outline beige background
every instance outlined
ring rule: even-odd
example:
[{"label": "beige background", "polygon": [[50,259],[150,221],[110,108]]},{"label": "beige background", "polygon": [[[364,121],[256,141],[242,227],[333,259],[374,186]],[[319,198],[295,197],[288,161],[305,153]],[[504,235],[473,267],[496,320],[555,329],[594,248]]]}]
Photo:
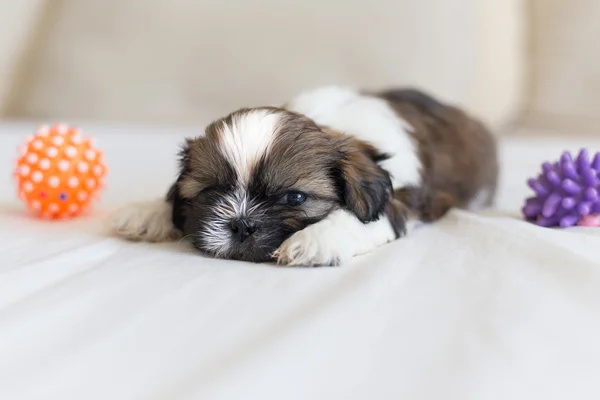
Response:
[{"label": "beige background", "polygon": [[37,28],[40,21],[39,17],[45,6],[45,0],[0,0],[0,111],[6,108],[10,96],[10,92],[14,89],[19,70],[22,68],[26,58],[31,49],[31,42],[36,39]]},{"label": "beige background", "polygon": [[531,76],[531,93],[529,101],[529,112],[534,123],[544,127],[561,126],[567,128],[571,126],[575,128],[600,127],[600,0],[531,0],[531,37],[532,41]]},{"label": "beige background", "polygon": [[160,0],[0,0],[0,118],[89,120],[141,123],[201,123],[239,106],[279,103],[301,90],[323,84],[338,83],[373,88],[392,85],[417,85],[447,100],[466,107],[498,128],[516,120],[523,122],[528,129],[594,132],[600,125],[600,54],[597,41],[600,36],[600,2],[591,0],[422,0],[325,1],[227,0],[174,0],[167,2]]},{"label": "beige background", "polygon": [[[283,2],[276,0],[172,0],[168,2],[160,0],[47,0],[42,20],[35,28],[35,45],[27,49],[19,70],[10,78],[10,94],[4,97],[4,114],[11,117],[47,119],[51,118],[138,122],[187,123],[202,122],[241,106],[280,103],[301,90],[324,84],[349,84],[367,88],[376,88],[393,85],[408,85],[421,87],[446,100],[467,107],[490,123],[499,125],[514,118],[521,105],[523,83],[522,0],[373,0],[369,2],[354,0],[294,0]],[[18,0],[25,4],[33,0]]]}]

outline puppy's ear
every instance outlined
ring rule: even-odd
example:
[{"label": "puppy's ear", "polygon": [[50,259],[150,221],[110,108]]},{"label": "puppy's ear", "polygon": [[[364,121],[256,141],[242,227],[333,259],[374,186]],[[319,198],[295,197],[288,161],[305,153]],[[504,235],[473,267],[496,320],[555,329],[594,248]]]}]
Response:
[{"label": "puppy's ear", "polygon": [[[186,181],[190,180],[189,176],[189,149],[192,141],[189,138],[179,152],[179,174],[176,180],[169,189],[166,196],[166,201],[172,205],[172,222],[175,227],[181,231],[183,227],[185,219],[184,211],[184,207],[186,200],[184,197]],[[182,194],[182,188],[183,186],[183,193]]]},{"label": "puppy's ear", "polygon": [[340,137],[337,146],[340,157],[338,164],[338,180],[341,197],[347,209],[353,213],[364,223],[377,220],[384,211],[392,193],[392,185],[389,173],[379,166],[380,162],[390,157],[378,151],[374,146],[350,137]]},{"label": "puppy's ear", "polygon": [[165,199],[170,203],[172,207],[171,219],[174,227],[181,231],[183,230],[183,226],[185,218],[184,216],[183,209],[184,200],[179,193],[178,184],[177,180],[170,188]]}]

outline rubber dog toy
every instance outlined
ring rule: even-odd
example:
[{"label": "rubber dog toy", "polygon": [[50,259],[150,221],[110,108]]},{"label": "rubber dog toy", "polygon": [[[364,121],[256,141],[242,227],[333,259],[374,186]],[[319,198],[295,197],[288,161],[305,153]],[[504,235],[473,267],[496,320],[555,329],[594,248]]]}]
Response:
[{"label": "rubber dog toy", "polygon": [[528,185],[535,192],[535,196],[526,199],[522,211],[526,219],[540,226],[547,227],[560,227],[565,228],[577,225],[584,226],[600,226],[600,153],[596,154],[591,162],[587,149],[581,149],[575,161],[569,152],[563,153],[559,161],[554,163],[545,162],[542,166],[542,172],[536,179],[528,179]]},{"label": "rubber dog toy", "polygon": [[16,165],[14,175],[16,179],[19,197],[25,202],[29,210],[38,216],[50,219],[57,219],[78,216],[87,211],[93,199],[98,197],[98,192],[104,185],[103,180],[107,170],[102,158],[102,152],[94,146],[92,139],[83,137],[78,129],[61,124],[50,126],[41,126],[34,136],[29,138],[21,150]]}]

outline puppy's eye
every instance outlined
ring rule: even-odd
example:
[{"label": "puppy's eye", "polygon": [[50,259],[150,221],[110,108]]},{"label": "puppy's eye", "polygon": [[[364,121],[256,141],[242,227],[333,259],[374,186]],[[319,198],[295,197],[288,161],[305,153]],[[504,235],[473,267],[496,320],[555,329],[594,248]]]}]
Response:
[{"label": "puppy's eye", "polygon": [[286,194],[285,199],[286,204],[290,205],[291,206],[298,206],[302,204],[306,201],[307,197],[307,195],[301,192],[295,191],[291,191]]}]

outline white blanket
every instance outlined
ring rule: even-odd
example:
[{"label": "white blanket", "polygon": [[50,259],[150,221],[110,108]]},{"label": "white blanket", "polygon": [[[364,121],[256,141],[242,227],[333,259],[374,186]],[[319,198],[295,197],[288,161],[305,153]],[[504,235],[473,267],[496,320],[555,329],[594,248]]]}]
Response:
[{"label": "white blanket", "polygon": [[351,265],[335,268],[287,268],[202,258],[183,243],[165,244],[129,243],[105,236],[100,223],[106,211],[119,203],[163,195],[175,174],[174,154],[187,129],[174,129],[172,134],[144,128],[88,126],[104,149],[110,170],[106,195],[93,216],[66,222],[48,222],[30,218],[16,198],[10,176],[16,146],[34,126],[6,125],[0,128],[0,399],[289,399],[486,399],[600,399],[600,230],[591,227],[560,230],[539,228],[519,220],[519,208],[528,191],[524,180],[538,172],[541,161],[557,158],[563,149],[577,150],[581,145],[600,150],[599,141],[505,140],[502,144],[502,182],[497,211],[477,215],[456,210],[438,223],[420,228],[412,235],[355,260]]}]

